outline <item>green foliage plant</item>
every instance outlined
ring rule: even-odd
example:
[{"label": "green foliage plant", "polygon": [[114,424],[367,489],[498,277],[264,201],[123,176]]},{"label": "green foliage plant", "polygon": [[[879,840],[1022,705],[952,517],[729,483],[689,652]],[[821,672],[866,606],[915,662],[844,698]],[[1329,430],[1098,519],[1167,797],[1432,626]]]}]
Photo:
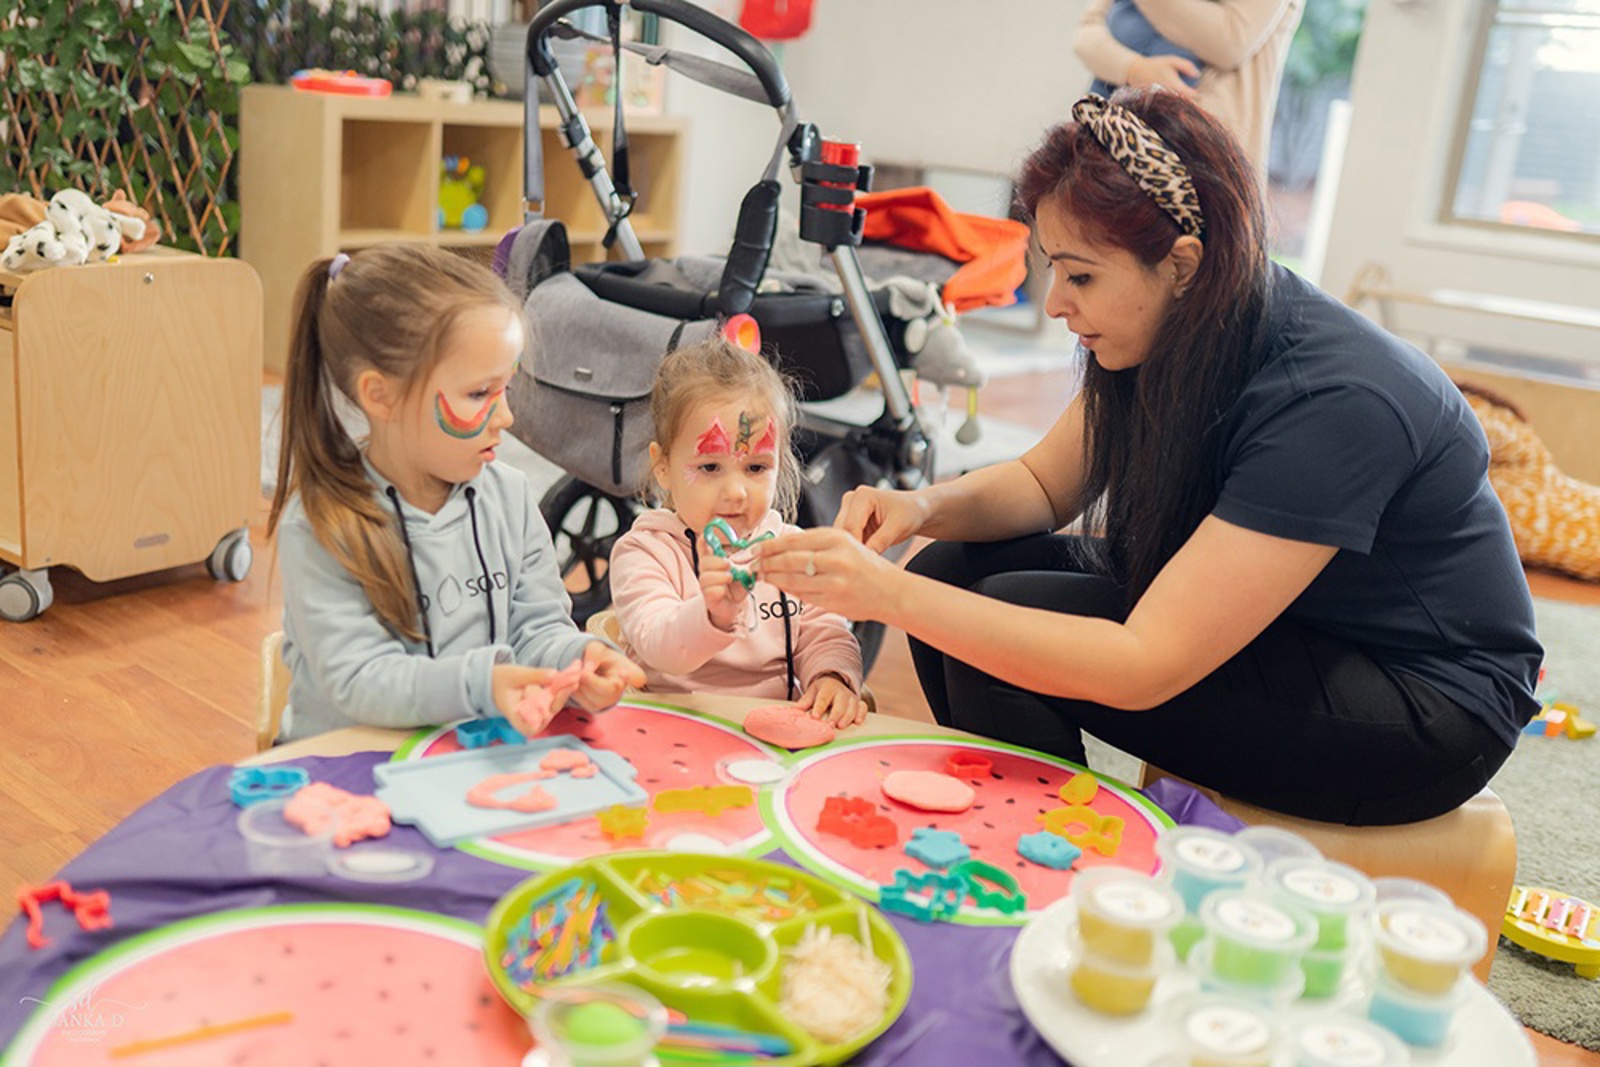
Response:
[{"label": "green foliage plant", "polygon": [[208,16],[210,0],[6,0],[0,19],[0,190],[23,192],[45,199],[62,188],[79,188],[101,199],[120,186],[161,221],[165,244],[213,254],[227,253],[238,231],[238,208],[231,191],[240,86],[250,77],[248,67],[219,36]]}]

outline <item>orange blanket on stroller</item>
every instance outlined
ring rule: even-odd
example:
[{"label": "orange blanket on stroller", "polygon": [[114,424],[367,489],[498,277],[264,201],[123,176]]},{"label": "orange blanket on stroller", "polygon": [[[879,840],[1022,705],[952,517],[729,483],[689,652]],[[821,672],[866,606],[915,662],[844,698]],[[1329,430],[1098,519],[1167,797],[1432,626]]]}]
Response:
[{"label": "orange blanket on stroller", "polygon": [[910,187],[860,195],[854,203],[867,211],[863,238],[917,251],[934,252],[963,265],[942,286],[942,298],[958,314],[980,306],[1008,306],[1016,301],[1015,291],[1025,279],[1028,226],[1016,221],[955,212],[935,191],[926,187]]}]

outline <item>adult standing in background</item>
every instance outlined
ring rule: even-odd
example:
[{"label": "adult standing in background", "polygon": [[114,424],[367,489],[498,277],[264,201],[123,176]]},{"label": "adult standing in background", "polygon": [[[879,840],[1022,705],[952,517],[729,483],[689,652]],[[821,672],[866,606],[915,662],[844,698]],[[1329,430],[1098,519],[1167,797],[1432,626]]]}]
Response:
[{"label": "adult standing in background", "polygon": [[[1110,85],[1141,87],[1156,84],[1196,100],[1233,132],[1264,182],[1267,170],[1270,135],[1281,77],[1289,46],[1302,15],[1305,0],[1089,0],[1074,38],[1074,49],[1096,78]],[[1108,22],[1114,3],[1133,4],[1155,32],[1147,37],[1158,51],[1141,54],[1134,39],[1119,39]],[[1200,63],[1199,69],[1187,56],[1159,50],[1165,41],[1178,46]],[[1192,89],[1186,80],[1198,73],[1198,81]]]}]

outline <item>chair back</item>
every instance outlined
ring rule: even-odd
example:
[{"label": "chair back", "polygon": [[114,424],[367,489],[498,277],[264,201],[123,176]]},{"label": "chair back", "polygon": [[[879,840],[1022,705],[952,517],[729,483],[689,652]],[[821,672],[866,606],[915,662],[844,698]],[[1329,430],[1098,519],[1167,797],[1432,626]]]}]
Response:
[{"label": "chair back", "polygon": [[291,675],[283,660],[282,651],[283,631],[274,631],[263,639],[260,657],[260,685],[256,727],[256,751],[264,751],[274,745],[280,730],[283,711],[287,703]]}]

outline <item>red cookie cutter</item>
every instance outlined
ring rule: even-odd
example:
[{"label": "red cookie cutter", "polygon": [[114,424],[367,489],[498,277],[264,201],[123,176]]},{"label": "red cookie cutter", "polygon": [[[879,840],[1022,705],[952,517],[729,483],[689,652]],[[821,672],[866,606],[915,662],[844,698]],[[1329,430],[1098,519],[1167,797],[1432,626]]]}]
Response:
[{"label": "red cookie cutter", "polygon": [[81,892],[75,891],[68,882],[58,880],[35,887],[22,886],[16,894],[19,906],[28,919],[26,938],[31,948],[39,950],[52,942],[43,932],[42,904],[57,901],[71,910],[80,928],[87,931],[109,928],[114,924],[109,912],[110,894],[104,890]]},{"label": "red cookie cutter", "polygon": [[865,848],[893,846],[898,840],[898,830],[893,820],[879,813],[871,800],[856,796],[830,796],[825,799],[816,827],[818,831],[843,837],[859,847]]},{"label": "red cookie cutter", "polygon": [[946,773],[953,777],[970,780],[983,779],[993,772],[993,763],[991,759],[970,751],[958,751],[950,754],[947,760]]}]

